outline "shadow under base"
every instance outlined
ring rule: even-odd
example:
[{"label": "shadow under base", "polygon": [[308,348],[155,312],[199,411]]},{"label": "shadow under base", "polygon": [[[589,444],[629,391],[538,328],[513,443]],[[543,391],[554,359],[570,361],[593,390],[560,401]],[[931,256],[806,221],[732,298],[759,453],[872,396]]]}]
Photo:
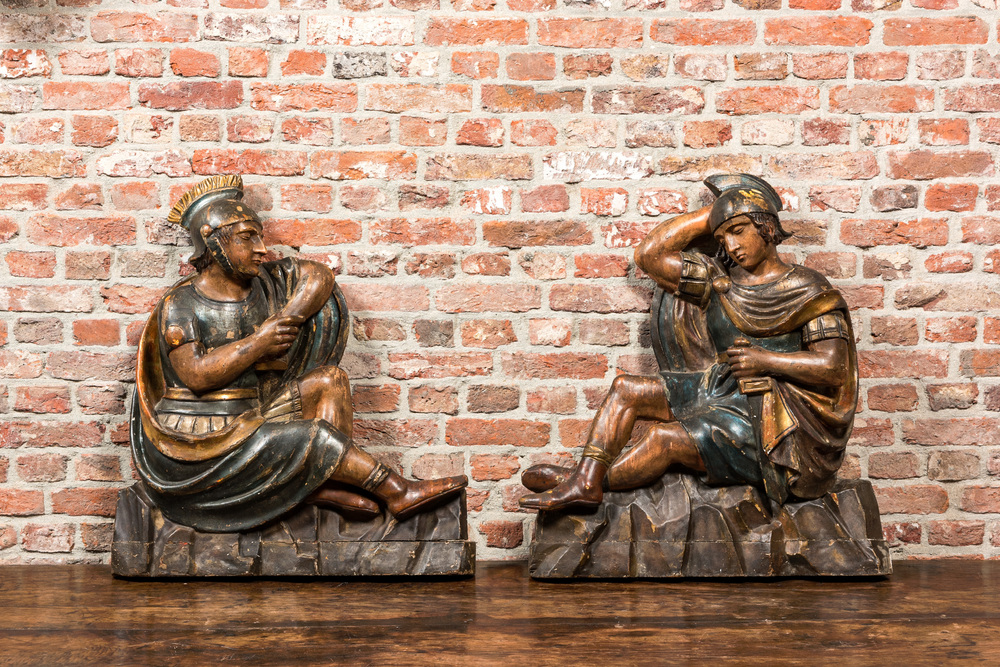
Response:
[{"label": "shadow under base", "polygon": [[349,521],[336,512],[305,504],[286,516],[257,529],[240,533],[206,533],[170,521],[148,500],[139,483],[119,492],[111,559],[113,574],[125,577],[298,577],[321,576],[339,577],[404,576],[469,576],[474,575],[476,544],[468,539],[466,500],[464,492],[446,504],[398,523],[384,514],[370,521]]},{"label": "shadow under base", "polygon": [[752,486],[710,487],[693,475],[667,474],[650,487],[622,492],[607,492],[600,507],[590,514],[538,513],[529,557],[530,575],[538,579],[583,578],[766,577],[807,576],[886,576],[892,571],[888,548],[883,537],[877,501],[869,481],[840,481],[833,491],[815,500],[790,502],[773,509],[769,500]]}]

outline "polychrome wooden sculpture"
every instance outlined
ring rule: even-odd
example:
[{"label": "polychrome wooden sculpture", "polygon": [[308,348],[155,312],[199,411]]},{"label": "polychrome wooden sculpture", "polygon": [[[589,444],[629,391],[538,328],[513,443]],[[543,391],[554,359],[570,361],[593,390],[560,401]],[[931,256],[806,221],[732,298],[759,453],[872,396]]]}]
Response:
[{"label": "polychrome wooden sculpture", "polygon": [[[788,236],[779,223],[780,197],[764,180],[745,174],[710,177],[705,183],[717,197],[713,204],[662,223],[635,249],[636,262],[659,286],[653,300],[653,343],[662,372],[655,377],[619,376],[598,410],[579,464],[574,470],[540,464],[525,471],[521,482],[536,493],[520,498],[521,507],[541,510],[532,550],[532,572],[538,577],[832,574],[883,574],[890,566],[879,524],[877,505],[868,482],[838,483],[837,478],[853,423],[858,397],[856,351],[849,313],[843,297],[816,271],[781,260],[776,246]],[[650,420],[652,425],[627,449],[637,419]],[[694,246],[714,239],[719,249],[713,255],[695,250]],[[676,468],[689,474],[666,474]]]},{"label": "polychrome wooden sculpture", "polygon": [[[377,543],[411,517],[449,503],[457,540],[464,538],[464,476],[422,481],[406,480],[352,443],[353,417],[351,390],[346,373],[335,365],[345,349],[348,311],[330,270],[322,264],[291,258],[266,262],[262,222],[244,201],[240,176],[216,176],[201,182],[177,202],[167,219],[189,230],[194,248],[191,261],[198,273],[173,285],[153,311],[144,330],[138,352],[137,384],[131,418],[131,441],[135,466],[142,482],[120,501],[115,550],[120,574],[300,574],[301,564],[284,573],[279,563],[263,564],[260,549],[235,563],[213,562],[194,547],[185,568],[169,566],[177,551],[146,558],[146,565],[123,565],[125,556],[157,549],[155,540],[144,541],[129,533],[127,502],[145,506],[176,526],[205,535],[223,533],[250,550],[279,520],[316,525],[304,532],[321,544],[322,521],[337,523],[336,536],[343,537],[342,521],[352,522],[364,541]],[[414,564],[393,564],[384,572],[366,572],[364,563],[331,563],[325,572],[317,561],[315,574],[407,574]],[[202,537],[209,551],[217,550],[224,540]],[[337,517],[320,514],[315,507],[333,509]],[[295,529],[288,527],[277,532],[291,536]],[[447,574],[433,569],[425,574]]]}]

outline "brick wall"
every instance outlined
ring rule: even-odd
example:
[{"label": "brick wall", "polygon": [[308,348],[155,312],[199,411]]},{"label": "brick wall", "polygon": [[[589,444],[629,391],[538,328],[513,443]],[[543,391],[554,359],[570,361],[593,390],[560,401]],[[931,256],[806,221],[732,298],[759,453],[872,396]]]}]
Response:
[{"label": "brick wall", "polygon": [[725,170],[762,174],[779,188],[788,206],[789,256],[832,277],[853,306],[863,374],[861,411],[842,475],[872,477],[897,555],[991,557],[1000,554],[1000,331],[1000,187],[994,180],[1000,149],[1000,51],[995,0],[519,0],[151,0],[4,0],[0,6],[0,515],[0,561],[106,560],[116,491],[132,476],[124,415],[133,376],[135,341],[151,304],[187,269],[184,235],[164,222],[171,202],[201,176],[242,172],[276,253],[320,259],[336,269],[355,315],[345,365],[354,379],[359,442],[416,477],[467,472],[473,533],[485,558],[522,557],[531,517],[516,510],[519,470],[536,461],[570,461],[615,373],[653,371],[646,312],[652,284],[631,265],[631,246],[659,221],[704,202],[703,175]]}]

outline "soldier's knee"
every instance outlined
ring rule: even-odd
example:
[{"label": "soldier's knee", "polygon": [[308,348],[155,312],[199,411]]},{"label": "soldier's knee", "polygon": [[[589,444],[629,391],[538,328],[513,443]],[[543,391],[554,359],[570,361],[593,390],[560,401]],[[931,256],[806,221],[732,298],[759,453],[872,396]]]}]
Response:
[{"label": "soldier's knee", "polygon": [[620,401],[625,401],[633,399],[637,392],[637,386],[641,378],[630,375],[619,375],[613,380],[609,394],[610,399]]},{"label": "soldier's knee", "polygon": [[315,384],[316,388],[323,392],[342,391],[349,386],[348,374],[338,367],[332,366],[326,366],[318,369],[311,374],[311,382]]}]

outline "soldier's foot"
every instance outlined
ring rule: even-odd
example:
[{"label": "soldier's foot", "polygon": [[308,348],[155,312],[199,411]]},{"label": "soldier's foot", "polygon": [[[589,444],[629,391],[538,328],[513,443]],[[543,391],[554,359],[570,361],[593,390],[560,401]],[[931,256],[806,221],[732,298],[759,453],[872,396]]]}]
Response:
[{"label": "soldier's foot", "polygon": [[569,480],[573,473],[574,469],[548,464],[536,464],[528,468],[521,476],[521,484],[532,492],[541,492],[549,490]]},{"label": "soldier's foot", "polygon": [[388,510],[400,522],[418,513],[429,510],[449,500],[458,494],[468,483],[468,478],[464,475],[422,481],[412,480],[403,480],[402,484],[386,484],[384,489],[380,487],[381,496],[385,502]]},{"label": "soldier's foot", "polygon": [[315,492],[305,502],[333,510],[341,514],[346,518],[361,521],[370,520],[380,515],[379,505],[373,500],[352,491],[336,486],[326,485]]},{"label": "soldier's foot", "polygon": [[592,510],[599,506],[603,498],[603,493],[600,483],[590,483],[580,475],[574,475],[568,480],[545,492],[526,495],[519,499],[519,504],[522,508],[544,510],[548,511],[557,510],[565,511],[580,510]]}]

